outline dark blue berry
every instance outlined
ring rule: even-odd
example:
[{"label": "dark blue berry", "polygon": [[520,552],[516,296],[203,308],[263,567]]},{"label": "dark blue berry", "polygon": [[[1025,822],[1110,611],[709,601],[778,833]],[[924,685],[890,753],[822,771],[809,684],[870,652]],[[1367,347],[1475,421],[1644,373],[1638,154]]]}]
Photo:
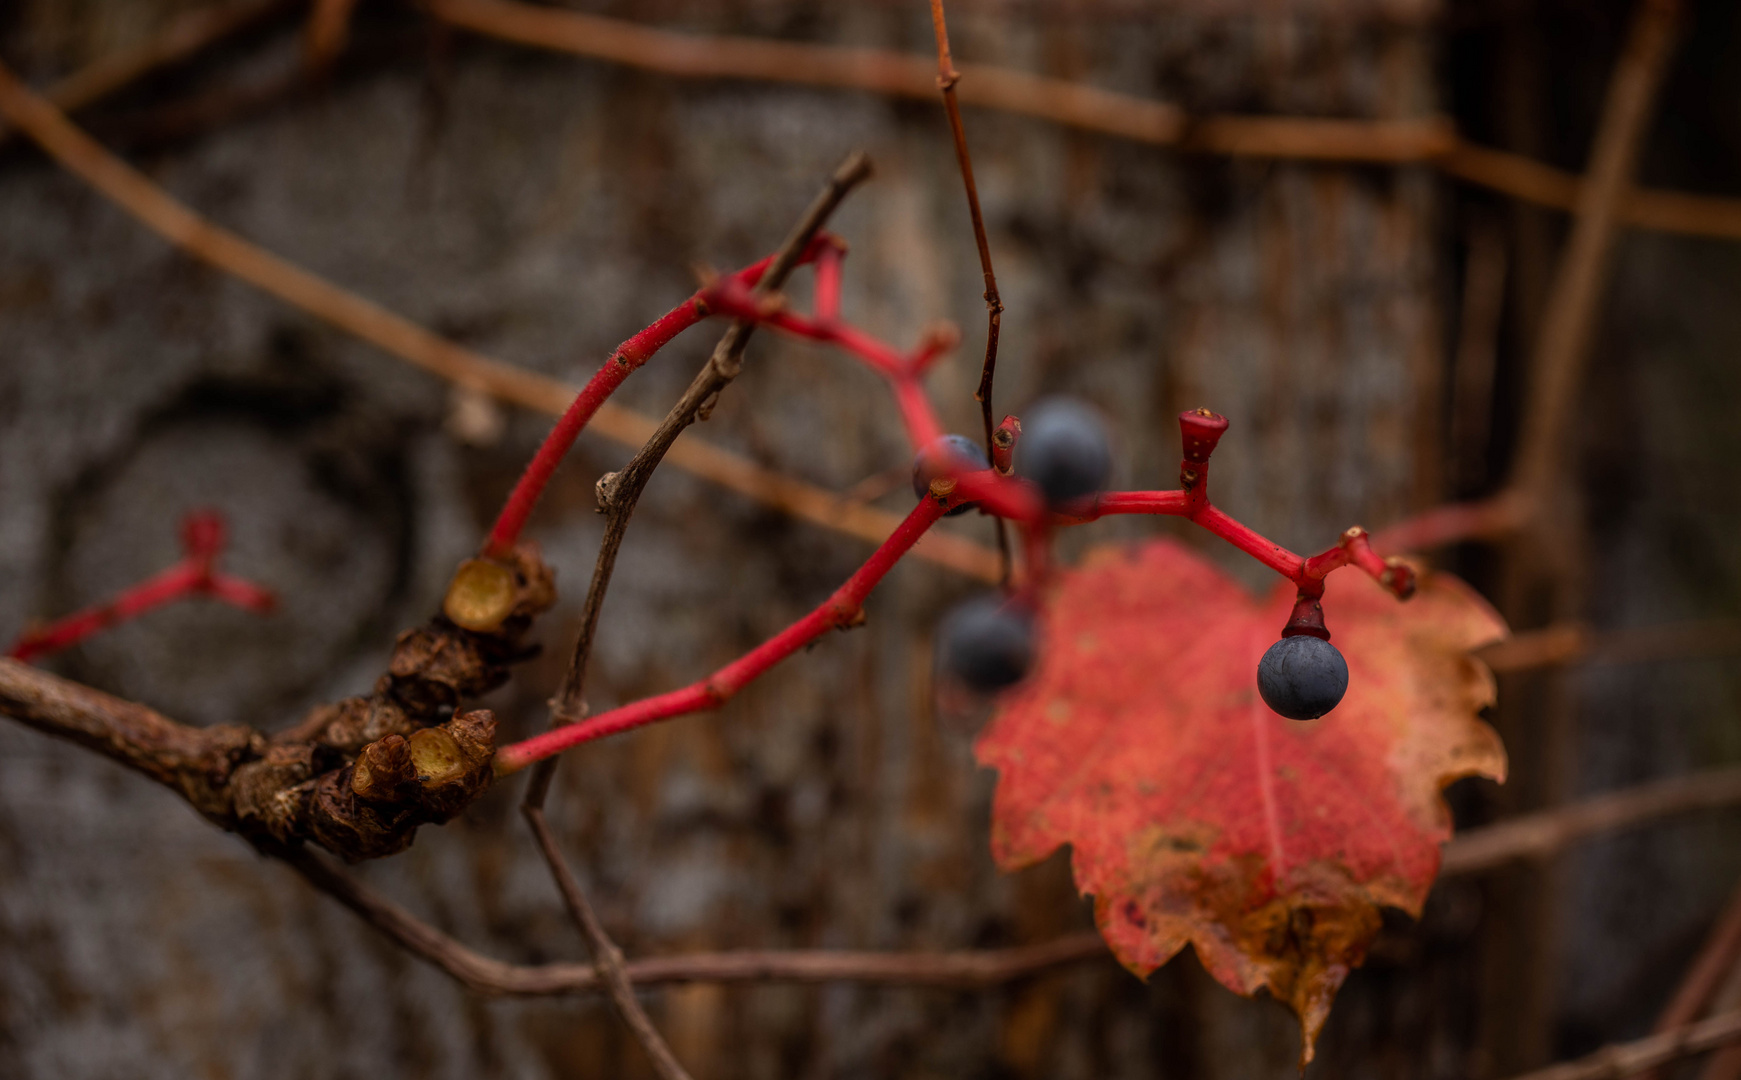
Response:
[{"label": "dark blue berry", "polygon": [[1350,675],[1345,660],[1330,642],[1311,635],[1298,634],[1280,639],[1266,651],[1258,666],[1258,689],[1265,703],[1276,713],[1293,720],[1316,719],[1333,710],[1344,697]]},{"label": "dark blue berry", "polygon": [[1022,433],[1016,447],[1015,471],[1039,486],[1048,503],[1056,507],[1098,492],[1105,486],[1111,471],[1112,459],[1110,444],[1103,421],[1092,408],[1075,399],[1053,398],[1039,403],[1022,417]]},{"label": "dark blue berry", "polygon": [[[968,437],[958,434],[947,434],[934,441],[931,445],[916,456],[913,468],[913,486],[916,498],[922,499],[927,496],[932,481],[948,472],[947,464],[952,464],[956,471],[977,471],[990,468],[991,463],[984,449]],[[947,511],[945,516],[956,516],[969,510],[972,504],[961,504]]]},{"label": "dark blue berry", "polygon": [[1012,608],[998,595],[988,594],[960,604],[945,618],[938,631],[938,663],[942,672],[974,690],[985,693],[1003,689],[1022,680],[1031,668],[1034,654],[1034,629],[1032,617],[1025,611]]}]

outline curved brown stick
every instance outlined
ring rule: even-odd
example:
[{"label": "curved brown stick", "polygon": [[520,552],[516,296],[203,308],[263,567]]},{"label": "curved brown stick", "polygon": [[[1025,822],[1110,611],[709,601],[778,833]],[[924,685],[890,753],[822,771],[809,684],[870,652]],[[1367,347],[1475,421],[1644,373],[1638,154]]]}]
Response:
[{"label": "curved brown stick", "polygon": [[1478,651],[1476,655],[1498,674],[1565,664],[1588,663],[1613,665],[1741,654],[1741,624],[1731,620],[1700,620],[1598,632],[1579,622],[1559,622],[1539,630],[1522,632]]},{"label": "curved brown stick", "polygon": [[1668,816],[1741,804],[1741,766],[1730,766],[1644,784],[1465,832],[1445,846],[1440,877],[1484,872],[1516,860],[1549,857],[1585,837],[1630,828]]},{"label": "curved brown stick", "polygon": [[[1433,161],[1446,174],[1543,207],[1570,212],[1577,209],[1583,192],[1583,178],[1522,156],[1460,141],[1453,148]],[[1638,188],[1627,191],[1619,205],[1619,219],[1631,227],[1725,239],[1741,239],[1741,199]]]},{"label": "curved brown stick", "polygon": [[[627,961],[623,975],[639,986],[687,982],[851,982],[960,988],[989,986],[1034,974],[1047,968],[1106,955],[1106,946],[1097,933],[1084,931],[1040,944],[1003,949],[926,953],[856,951],[762,950],[695,954]],[[1546,856],[1586,836],[1642,824],[1672,814],[1741,804],[1741,768],[1730,768],[1660,782],[1466,833],[1446,845],[1440,878],[1487,872],[1517,860]],[[531,967],[507,964],[478,954],[338,870],[310,851],[281,855],[317,887],[331,894],[380,931],[479,993],[537,995],[591,992],[603,988],[592,965],[560,964]]]},{"label": "curved brown stick", "polygon": [[[627,979],[640,986],[692,983],[796,982],[809,983],[841,981],[967,989],[1011,981],[1056,966],[1106,955],[1106,946],[1097,933],[1083,932],[1036,945],[987,950],[900,953],[838,950],[816,951],[754,950],[694,954],[626,961],[622,968]],[[493,995],[532,996],[590,993],[604,989],[592,964],[513,965],[476,953],[332,866],[327,860],[304,849],[279,855],[317,888],[326,892],[399,944],[428,961],[476,992]]]},{"label": "curved brown stick", "polygon": [[522,811],[571,915],[582,933],[594,962],[594,968],[619,1014],[643,1048],[661,1080],[690,1080],[687,1074],[636,998],[631,977],[626,973],[623,955],[604,929],[590,903],[566,864],[540,806],[524,804]]},{"label": "curved brown stick", "polygon": [[[1576,210],[1583,196],[1581,178],[1521,156],[1465,142],[1445,118],[1403,121],[1229,116],[1192,118],[1172,104],[994,66],[961,64],[960,103],[1029,116],[1114,137],[1198,153],[1324,161],[1432,165],[1453,177],[1562,212]],[[930,60],[898,52],[731,36],[706,36],[667,31],[627,21],[509,0],[425,0],[426,9],[446,23],[499,39],[685,78],[740,79],[862,91],[927,101],[937,92]],[[1741,240],[1741,200],[1637,189],[1622,198],[1618,216],[1629,226]]]}]

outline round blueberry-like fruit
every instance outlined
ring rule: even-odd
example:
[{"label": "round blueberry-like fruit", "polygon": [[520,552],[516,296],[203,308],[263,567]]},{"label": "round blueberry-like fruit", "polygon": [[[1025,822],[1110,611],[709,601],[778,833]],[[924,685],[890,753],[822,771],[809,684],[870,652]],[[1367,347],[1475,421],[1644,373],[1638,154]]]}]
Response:
[{"label": "round blueberry-like fruit", "polygon": [[1034,657],[1034,625],[1031,615],[1008,605],[999,595],[989,594],[968,601],[958,606],[945,618],[938,631],[938,665],[943,672],[976,691],[987,693],[1003,689],[1022,680],[1031,668]]},{"label": "round blueberry-like fruit", "polygon": [[1266,651],[1258,667],[1258,689],[1265,703],[1276,713],[1293,720],[1316,719],[1333,710],[1344,697],[1350,675],[1344,658],[1330,642],[1311,635],[1298,634],[1279,639]]},{"label": "round blueberry-like fruit", "polygon": [[[922,499],[927,496],[932,481],[946,473],[947,458],[953,458],[957,469],[965,468],[973,472],[990,468],[991,463],[984,449],[968,437],[958,434],[947,434],[939,438],[916,456],[913,468],[913,486],[916,498]],[[945,516],[956,516],[969,510],[973,504],[961,504],[947,511]]]},{"label": "round blueberry-like fruit", "polygon": [[1022,418],[1022,434],[1016,446],[1016,472],[1037,484],[1049,504],[1057,506],[1101,491],[1110,476],[1112,461],[1110,442],[1103,421],[1092,407],[1070,398],[1050,398],[1033,407]]}]

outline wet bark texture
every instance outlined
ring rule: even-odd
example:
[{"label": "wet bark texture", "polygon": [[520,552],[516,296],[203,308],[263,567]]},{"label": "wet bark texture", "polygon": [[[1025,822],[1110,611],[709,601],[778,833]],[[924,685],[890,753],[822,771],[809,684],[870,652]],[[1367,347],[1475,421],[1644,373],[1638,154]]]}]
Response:
[{"label": "wet bark texture", "polygon": [[[941,108],[790,88],[688,83],[437,33],[405,9],[364,4],[351,50],[324,84],[256,101],[296,59],[293,27],[280,22],[187,72],[157,79],[89,117],[92,128],[193,207],[282,255],[483,352],[578,382],[620,341],[690,292],[692,263],[736,267],[770,251],[843,153],[866,148],[879,171],[832,222],[850,244],[844,310],[884,337],[911,342],[930,319],[955,318],[967,340],[931,383],[953,428],[976,432],[981,281]],[[370,692],[400,631],[428,619],[550,421],[512,413],[498,438],[456,421],[450,388],[182,257],[27,148],[0,155],[0,635],[102,597],[176,559],[175,520],[190,506],[219,506],[232,522],[231,570],[279,589],[284,604],[269,620],[197,602],[115,629],[48,666],[189,723],[289,729],[314,705]],[[1172,486],[1179,409],[1208,404],[1234,421],[1216,459],[1217,501],[1285,545],[1317,550],[1354,522],[1376,527],[1441,497],[1449,304],[1457,295],[1448,189],[1428,171],[1196,159],[972,110],[966,121],[1005,303],[998,409],[1064,391],[1095,401],[1117,426],[1121,486]],[[498,1002],[474,996],[403,953],[160,788],[82,750],[0,722],[0,1076],[643,1076],[648,1068],[602,999]],[[866,627],[828,638],[721,709],[583,748],[559,772],[550,818],[609,929],[630,956],[727,947],[944,948],[1034,942],[1090,924],[1062,857],[1012,877],[995,871],[985,845],[992,778],[970,758],[978,716],[939,714],[929,686],[930,628],[973,585],[912,562],[871,596]],[[1297,1030],[1281,1006],[1232,997],[1184,956],[1143,984],[1106,960],[984,993],[833,987],[678,987],[648,995],[654,1018],[696,1077],[1290,1077]],[[1192,110],[1414,117],[1446,107],[1435,66],[1442,28],[1392,4],[1390,14],[1206,15],[1182,4],[1138,17],[1111,3],[1065,18],[987,3],[955,14],[955,53],[1179,101]],[[869,551],[665,468],[654,478],[627,535],[587,688],[595,711],[682,684],[740,653],[813,606]],[[1312,1076],[1480,1075],[1483,885],[1436,893],[1422,928],[1400,919],[1333,1012]],[[839,356],[761,334],[700,435],[839,491],[907,461],[895,413],[875,379]],[[504,784],[404,853],[362,868],[364,878],[475,947],[522,962],[584,955]],[[1569,940],[1617,955],[1567,960],[1566,1018],[1617,1036],[1653,1010],[1625,997],[1627,964],[1677,970],[1737,868],[1710,862],[1713,833],[1688,828],[1656,863],[1672,884],[1647,933],[1621,941],[1603,888],[1634,848],[1599,849],[1566,902]],[[1737,249],[1656,238],[1628,243],[1603,379],[1649,381],[1652,405],[1711,425],[1736,388],[1711,339],[1670,319],[1689,305],[1660,275],[1741,279]],[[532,524],[561,596],[533,633],[547,651],[478,705],[495,710],[503,742],[537,730],[573,636],[600,529],[593,484],[630,451],[584,436]],[[598,9],[679,27],[929,50],[921,5],[669,2]],[[190,2],[23,0],[4,15],[0,50],[38,84],[148,33]],[[1736,513],[1732,492],[1658,514],[1642,496],[1603,525],[1603,559],[1631,567],[1657,545],[1689,542],[1732,609],[1741,562],[1715,538]],[[1601,693],[1588,787],[1741,753],[1706,748],[1704,722],[1655,731],[1649,765],[1628,749],[1640,723],[1617,703],[1658,692],[1632,675]],[[698,328],[632,377],[618,400],[662,415],[718,334]],[[1684,427],[1685,446],[1645,448],[1660,468],[1697,459],[1734,432]],[[1688,708],[1733,707],[1734,679],[1702,668]],[[1082,530],[1073,546],[1170,527],[1126,520]],[[1629,592],[1600,617],[1646,619]],[[949,525],[989,541],[990,524],[971,515]],[[905,509],[904,478],[882,504]]]}]

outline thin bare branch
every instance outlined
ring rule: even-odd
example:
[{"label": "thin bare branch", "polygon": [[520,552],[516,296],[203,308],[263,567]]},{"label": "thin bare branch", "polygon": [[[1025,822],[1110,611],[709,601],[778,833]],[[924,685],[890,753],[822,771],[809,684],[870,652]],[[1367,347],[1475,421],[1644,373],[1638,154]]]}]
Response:
[{"label": "thin bare branch", "polygon": [[1579,192],[1572,232],[1558,264],[1529,369],[1531,382],[1512,483],[1532,506],[1540,506],[1558,472],[1602,294],[1609,279],[1623,199],[1631,185],[1663,77],[1679,37],[1681,14],[1679,0],[1644,0],[1638,7],[1623,52],[1612,75],[1590,160],[1589,181]]},{"label": "thin bare branch", "polygon": [[[573,400],[579,388],[471,351],[279,257],[196,214],[121,159],[108,152],[0,65],[0,113],[38,143],[48,154],[145,225],[193,257],[237,277],[307,313],[464,389],[558,416]],[[880,544],[899,524],[902,517],[842,499],[831,493],[764,468],[743,457],[686,435],[671,446],[666,458],[673,466],[824,528]],[[932,532],[914,550],[916,556],[987,581],[998,579],[998,559],[991,549],[956,535]],[[619,444],[639,448],[658,430],[659,421],[607,402],[589,423],[589,430]]]},{"label": "thin bare branch", "polygon": [[585,938],[597,972],[618,1012],[648,1056],[657,1075],[664,1080],[690,1080],[688,1075],[635,997],[633,985],[625,971],[622,953],[607,934],[565,861],[549,828],[541,806],[523,805],[522,811],[570,913]]},{"label": "thin bare branch", "polygon": [[[807,983],[844,982],[968,989],[1009,982],[1060,965],[1107,956],[1106,946],[1097,933],[1083,932],[1036,945],[1000,949],[910,953],[837,950],[751,950],[694,954],[626,961],[623,971],[628,980],[641,987],[688,983]],[[476,953],[306,849],[277,853],[315,887],[331,895],[383,934],[477,993],[506,996],[543,996],[594,993],[604,988],[593,964],[514,965]]]},{"label": "thin bare branch", "polygon": [[[1041,944],[1008,949],[936,953],[777,950],[695,954],[626,962],[624,975],[639,987],[678,982],[853,982],[960,987],[995,985],[1051,967],[1105,955],[1105,946],[1097,934],[1081,932]],[[1741,803],[1741,767],[1664,781],[1465,833],[1446,845],[1440,876],[1446,878],[1486,872],[1521,859],[1546,857],[1583,838],[1694,810],[1729,807]],[[290,861],[312,881],[391,938],[476,991],[493,994],[540,995],[597,991],[601,986],[591,965],[516,966],[479,955],[337,871],[312,853],[298,852]]]},{"label": "thin bare branch", "polygon": [[1626,1043],[1615,1043],[1585,1057],[1515,1077],[1512,1080],[1620,1080],[1656,1067],[1741,1041],[1741,1009],[1669,1031]]},{"label": "thin bare branch", "polygon": [[[1581,203],[1584,189],[1578,177],[1521,156],[1464,142],[1445,118],[1401,121],[1229,116],[1192,118],[1171,104],[994,66],[960,65],[959,102],[1045,120],[1114,137],[1198,153],[1320,161],[1432,165],[1459,179],[1549,208],[1571,212]],[[864,91],[887,96],[929,100],[936,91],[933,64],[924,58],[896,52],[727,36],[705,36],[666,31],[627,21],[510,0],[425,0],[429,12],[449,24],[492,37],[684,78],[749,80]],[[1634,190],[1621,200],[1620,219],[1635,227],[1741,240],[1741,199]]]},{"label": "thin bare branch", "polygon": [[[971,160],[957,98],[957,88],[962,76],[953,64],[942,0],[931,0],[931,12],[937,48],[938,77],[937,84],[942,96],[966,196],[985,288],[983,295],[988,314],[988,327],[981,376],[974,398],[981,406],[984,445],[988,456],[994,452],[993,441],[994,432],[993,389],[1003,306],[997,285]],[[1003,518],[994,518],[996,540],[1000,563],[1000,577],[1007,586],[1011,572],[1011,553],[1007,527]]]},{"label": "thin bare branch", "polygon": [[[608,519],[583,609],[581,628],[551,710],[551,726],[573,722],[583,717],[585,676],[602,606],[626,529],[644,487],[679,435],[701,415],[741,370],[743,352],[754,325],[739,319],[725,332],[705,365],[654,432],[623,469],[604,478],[599,483],[600,508]],[[754,290],[759,297],[777,291],[825,221],[853,188],[871,174],[870,159],[862,153],[853,153],[837,169],[788,236]],[[534,767],[524,802],[526,806],[542,806],[557,762],[549,758]]]},{"label": "thin bare branch", "polygon": [[1693,811],[1732,807],[1741,802],[1741,766],[1731,766],[1645,784],[1517,818],[1465,833],[1445,846],[1440,874],[1446,876],[1484,872],[1516,860],[1548,858],[1582,838],[1637,826],[1666,817]]},{"label": "thin bare branch", "polygon": [[[1580,177],[1521,156],[1460,141],[1454,149],[1433,161],[1446,174],[1542,207],[1573,212],[1583,199],[1585,187]],[[1732,240],[1741,239],[1741,199],[1634,188],[1620,202],[1620,218],[1628,227]]]},{"label": "thin bare branch", "polygon": [[1524,632],[1485,648],[1476,654],[1498,674],[1576,663],[1613,665],[1729,655],[1741,652],[1741,624],[1731,620],[1704,620],[1597,633],[1581,622],[1556,623],[1539,630]]}]

